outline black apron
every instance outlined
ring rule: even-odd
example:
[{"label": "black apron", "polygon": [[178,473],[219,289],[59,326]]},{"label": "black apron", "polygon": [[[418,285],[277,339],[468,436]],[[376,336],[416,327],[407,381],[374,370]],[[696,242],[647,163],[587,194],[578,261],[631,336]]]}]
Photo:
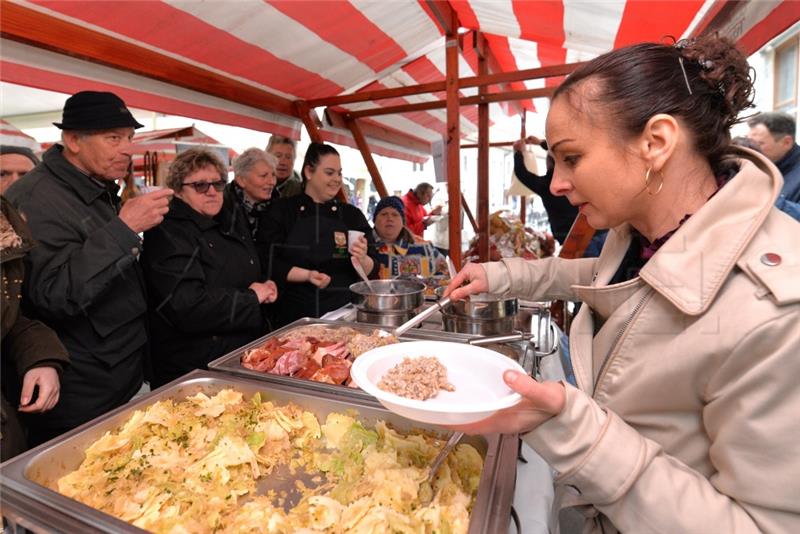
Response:
[{"label": "black apron", "polygon": [[300,212],[294,225],[288,234],[284,250],[284,257],[295,266],[318,271],[331,276],[331,282],[325,289],[319,289],[311,283],[287,283],[280,296],[276,312],[277,326],[282,326],[303,317],[319,317],[350,302],[351,298],[349,286],[360,279],[353,268],[347,246],[347,233],[349,229],[342,215],[343,207],[337,200],[323,204],[303,203],[297,208]]}]

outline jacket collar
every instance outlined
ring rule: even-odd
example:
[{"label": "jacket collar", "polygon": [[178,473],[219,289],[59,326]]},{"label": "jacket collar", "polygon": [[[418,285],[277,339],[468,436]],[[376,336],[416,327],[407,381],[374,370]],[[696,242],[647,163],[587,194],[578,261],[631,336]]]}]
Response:
[{"label": "jacket collar", "polygon": [[282,183],[276,184],[275,188],[280,194],[288,186],[294,183],[302,185],[302,179],[297,172],[293,170],[289,177],[286,178]]},{"label": "jacket collar", "polygon": [[791,149],[779,160],[775,164],[784,176],[795,167],[800,161],[800,147],[796,142]]},{"label": "jacket collar", "polygon": [[409,189],[405,196],[413,205],[422,205],[415,193],[413,189]]},{"label": "jacket collar", "polygon": [[[777,168],[763,156],[747,149],[736,148],[735,158],[740,168],[738,173],[699,210],[688,219],[642,268],[640,277],[684,313],[690,315],[699,315],[707,309],[743,252],[767,216],[779,194],[783,181]],[[611,232],[602,255],[621,259],[631,238],[630,226],[624,225]],[[610,279],[619,262],[608,262],[602,273],[598,272],[597,281],[602,284]]]},{"label": "jacket collar", "polygon": [[90,204],[107,192],[115,199],[120,187],[113,181],[100,181],[89,176],[76,167],[63,156],[63,145],[55,144],[43,154],[43,163],[55,177],[70,186],[80,197],[85,204]]},{"label": "jacket collar", "polygon": [[173,219],[190,221],[198,227],[202,232],[217,226],[219,224],[216,218],[211,218],[199,213],[175,195],[170,202],[169,212],[167,213],[167,217]]}]

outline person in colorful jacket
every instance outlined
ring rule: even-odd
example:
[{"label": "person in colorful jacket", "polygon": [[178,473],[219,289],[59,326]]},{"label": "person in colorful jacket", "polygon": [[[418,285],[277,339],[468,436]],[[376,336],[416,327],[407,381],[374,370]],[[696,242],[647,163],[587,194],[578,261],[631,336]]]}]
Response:
[{"label": "person in colorful jacket", "polygon": [[584,301],[570,328],[570,347],[577,387],[560,382],[538,382],[517,372],[505,372],[505,383],[524,397],[522,403],[462,429],[472,433],[517,433],[547,461],[555,472],[556,506],[582,514],[586,532],[786,533],[800,531],[800,457],[798,447],[800,323],[800,224],[773,206],[784,182],[778,169],[766,158],[750,150],[730,146],[730,127],[752,100],[752,82],[745,56],[726,39],[711,35],[675,45],[639,44],[606,53],[573,72],[554,94],[545,129],[556,166],[551,189],[577,206],[594,228],[611,228],[599,258],[519,260],[467,265],[445,292],[455,299],[483,291],[532,299],[559,298]]},{"label": "person in colorful jacket", "polygon": [[379,267],[379,279],[390,279],[402,276],[419,276],[425,279],[443,279],[447,277],[448,271],[446,257],[431,244],[423,241],[415,241],[414,237],[405,226],[404,203],[398,196],[390,196],[381,200],[377,205],[373,215],[374,231]]}]

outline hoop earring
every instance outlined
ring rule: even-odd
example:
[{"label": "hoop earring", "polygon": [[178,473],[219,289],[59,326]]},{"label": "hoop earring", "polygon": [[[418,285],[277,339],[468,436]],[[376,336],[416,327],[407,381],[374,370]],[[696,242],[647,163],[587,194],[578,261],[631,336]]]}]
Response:
[{"label": "hoop earring", "polygon": [[652,191],[650,187],[651,178],[651,174],[652,168],[648,168],[645,175],[645,188],[650,196],[654,196],[660,193],[662,189],[664,184],[663,175],[661,175],[661,179],[655,192]]}]

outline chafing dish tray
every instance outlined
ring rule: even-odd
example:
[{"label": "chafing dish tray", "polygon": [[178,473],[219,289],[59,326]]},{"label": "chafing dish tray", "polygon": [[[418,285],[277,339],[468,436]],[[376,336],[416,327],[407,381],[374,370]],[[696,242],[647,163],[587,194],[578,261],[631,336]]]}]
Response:
[{"label": "chafing dish tray", "polygon": [[[282,403],[293,402],[323,419],[331,412],[356,411],[359,419],[368,427],[382,419],[400,431],[419,430],[442,434],[442,429],[409,421],[386,410],[373,399],[346,398],[323,391],[312,391],[287,384],[270,383],[208,371],[194,371],[154,391],[79,427],[72,431],[4,463],[0,468],[0,488],[3,492],[4,514],[21,526],[33,526],[37,531],[56,532],[102,532],[107,533],[144,532],[134,526],[64,496],[52,489],[58,479],[77,468],[84,459],[84,451],[105,433],[126,421],[136,411],[164,399],[182,400],[200,391],[210,396],[226,388],[234,388],[248,397],[258,392],[266,399]],[[517,445],[517,436],[488,435],[468,438],[484,458],[484,465],[470,522],[469,534],[504,532],[508,529],[515,482]],[[295,480],[290,477],[265,478],[273,490],[294,487]]]},{"label": "chafing dish tray", "polygon": [[[330,328],[350,328],[360,333],[369,334],[381,327],[375,325],[351,322],[333,321],[311,318],[303,318],[277,330],[223,356],[209,363],[209,369],[257,379],[273,383],[289,384],[318,391],[324,391],[355,398],[373,398],[358,388],[313,381],[308,379],[272,374],[248,369],[241,364],[241,358],[245,353],[262,345],[269,339],[283,337],[293,330],[310,326],[324,326]],[[451,341],[464,343],[475,336],[437,331],[414,329],[400,337],[400,341],[425,340]],[[500,346],[487,346],[518,360],[523,355],[524,349],[520,352],[513,348]]]}]

